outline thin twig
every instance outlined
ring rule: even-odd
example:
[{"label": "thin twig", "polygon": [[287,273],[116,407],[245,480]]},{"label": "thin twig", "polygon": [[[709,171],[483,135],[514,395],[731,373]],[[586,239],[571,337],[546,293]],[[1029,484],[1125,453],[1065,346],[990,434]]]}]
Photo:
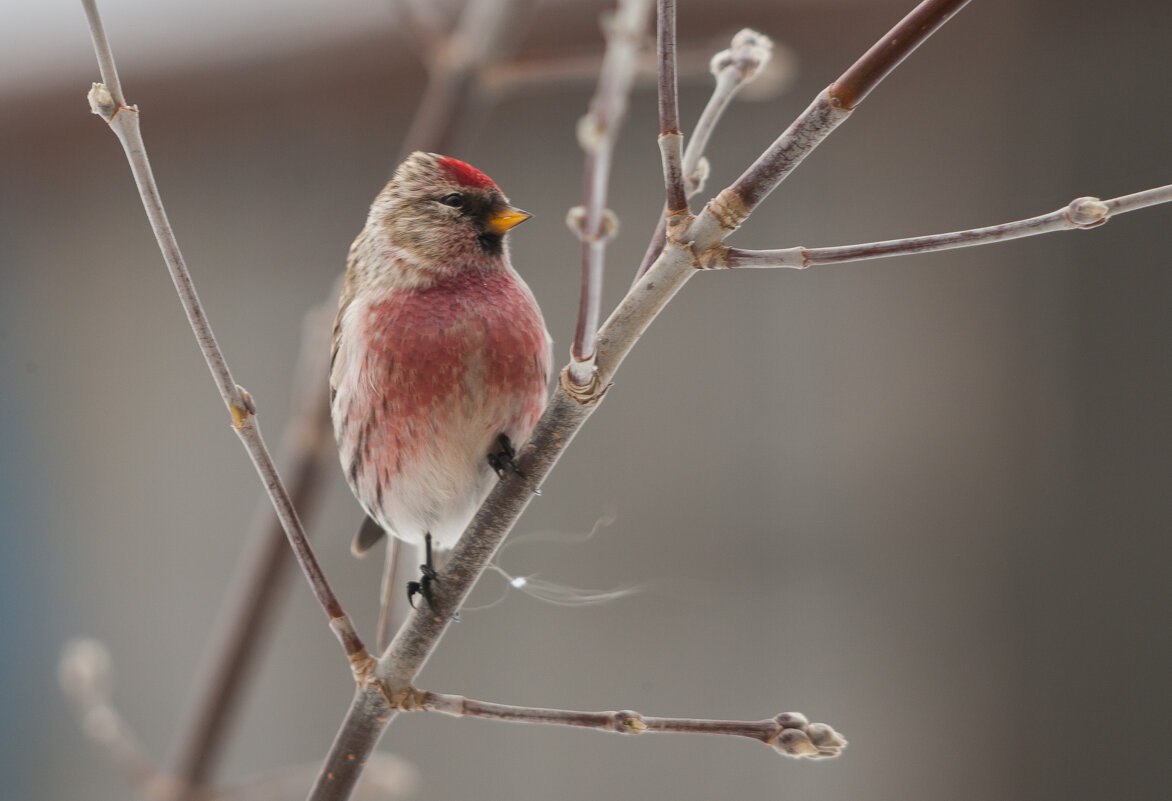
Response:
[{"label": "thin twig", "polygon": [[[152,762],[132,729],[113,704],[113,664],[106,646],[96,640],[82,639],[70,641],[64,648],[58,664],[59,682],[65,694],[75,702],[87,736],[106,752],[141,798],[151,801],[172,801],[187,796],[210,801],[282,801],[302,792],[312,781],[317,765],[291,767],[233,785],[217,789],[184,787],[176,777],[161,773]],[[415,769],[403,760],[389,755],[371,754],[356,798],[383,798],[407,796],[418,783]]]},{"label": "thin twig", "polygon": [[809,267],[976,246],[1065,230],[1093,228],[1106,223],[1113,215],[1172,201],[1172,184],[1104,201],[1091,197],[1077,198],[1066,206],[1050,213],[1022,220],[970,230],[845,246],[816,248],[795,247],[771,250],[747,250],[728,248],[712,251],[712,259],[701,266],[717,268],[785,268],[804,269]]},{"label": "thin twig", "polygon": [[[701,191],[708,175],[708,163],[704,156],[712,134],[733,97],[745,86],[756,78],[772,58],[773,42],[767,37],[746,27],[733,37],[730,47],[717,53],[709,62],[709,70],[716,79],[714,89],[697,122],[696,127],[684,151],[682,168],[689,198]],[[634,278],[634,282],[643,275],[662,251],[666,241],[668,210],[665,204],[655,231]]]},{"label": "thin twig", "polygon": [[[498,97],[531,90],[577,84],[596,85],[602,61],[602,54],[580,53],[550,55],[519,55],[510,59],[495,60],[483,66],[478,75],[478,85],[483,91]],[[728,44],[724,36],[700,41],[677,42],[676,53],[677,78],[681,85],[691,82],[697,82],[709,75],[713,52]],[[639,55],[635,80],[635,86],[654,85],[658,82],[658,53],[644,52]],[[792,76],[791,71],[782,65],[774,83],[779,87],[784,87]]]},{"label": "thin twig", "polygon": [[[200,302],[165,211],[147,156],[141,133],[137,108],[116,100],[106,85],[94,84],[89,96],[92,111],[108,123],[124,148],[146,212],[187,317],[223,400],[231,414],[234,428],[249,454],[268,492],[287,537],[315,595],[330,621],[330,625],[356,670],[369,663],[370,658],[350,619],[333,592],[312,550],[286,488],[282,482],[263,439],[255,416],[256,408],[247,392],[235,383]],[[94,0],[83,0],[96,50],[100,58],[104,53],[114,65],[109,45],[104,35]]]},{"label": "thin twig", "polygon": [[111,760],[123,773],[127,781],[143,798],[154,799],[167,796],[160,775],[131,728],[112,703],[113,665],[108,649],[99,641],[87,639],[77,639],[66,643],[58,663],[58,681],[62,690],[76,704],[86,735],[106,751]]},{"label": "thin twig", "polygon": [[[207,784],[226,742],[225,733],[247,677],[255,663],[266,631],[270,628],[277,601],[293,560],[281,525],[266,497],[256,512],[246,540],[245,555],[235,575],[209,650],[210,657],[196,684],[170,768],[180,792],[179,799],[196,795]],[[329,344],[335,302],[330,301],[313,308],[305,317],[297,374],[294,384],[291,418],[284,434],[284,451],[289,459],[293,504],[303,517],[316,506],[325,465],[337,459],[330,423],[325,377],[328,368]]]},{"label": "thin twig", "polygon": [[620,0],[617,11],[604,25],[607,47],[597,89],[587,113],[578,124],[578,141],[586,153],[584,204],[572,209],[567,219],[571,229],[582,240],[582,276],[578,319],[571,349],[572,356],[571,379],[580,386],[588,386],[592,380],[595,352],[594,339],[600,317],[605,245],[617,230],[617,221],[607,207],[607,195],[613,148],[625,114],[649,11],[649,0]]},{"label": "thin twig", "polygon": [[968,0],[924,0],[874,45],[830,87],[830,94],[836,105],[848,110],[855,107],[913,51],[970,1]]},{"label": "thin twig", "polygon": [[667,733],[685,733],[739,736],[757,740],[788,756],[823,759],[839,756],[848,742],[828,724],[810,723],[802,713],[782,713],[770,719],[759,721],[739,721],[681,718],[648,717],[634,711],[590,712],[505,705],[434,692],[421,692],[417,700],[420,709],[461,717],[475,717],[519,723],[572,726],[622,734]]},{"label": "thin twig", "polygon": [[445,150],[449,147],[454,124],[465,110],[477,73],[497,52],[501,42],[514,22],[513,12],[518,0],[469,0],[461,12],[450,35],[440,40],[431,48],[428,59],[428,81],[404,141],[400,160],[415,151],[424,149]]},{"label": "thin twig", "polygon": [[[233,785],[217,789],[209,801],[288,801],[302,796],[315,777],[319,766],[315,763],[306,763],[261,776],[248,779]],[[384,753],[372,753],[353,796],[354,801],[383,801],[414,796],[419,783],[418,770],[405,759]]]},{"label": "thin twig", "polygon": [[811,151],[833,131],[883,78],[963,6],[969,0],[926,0],[890,31],[809,106],[798,118],[734,183],[725,202],[721,224],[736,227],[741,219],[775,189]]},{"label": "thin twig", "polygon": [[684,184],[684,172],[682,164],[682,137],[679,126],[678,93],[676,66],[676,0],[658,0],[657,9],[658,99],[660,129],[659,144],[663,164],[666,200],[669,215],[687,215],[687,197]]}]

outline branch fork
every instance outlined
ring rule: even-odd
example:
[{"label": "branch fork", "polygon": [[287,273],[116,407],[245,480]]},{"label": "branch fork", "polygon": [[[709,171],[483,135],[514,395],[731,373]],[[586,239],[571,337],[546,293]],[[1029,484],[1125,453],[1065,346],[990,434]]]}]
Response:
[{"label": "branch fork", "polygon": [[[412,684],[469,591],[568,444],[605,395],[613,376],[640,336],[698,268],[775,265],[765,263],[781,251],[736,251],[723,242],[893,68],[968,0],[925,0],[837,81],[821,94],[733,184],[720,192],[693,218],[686,197],[698,190],[707,172],[703,153],[711,132],[733,94],[759,71],[769,56],[769,39],[745,30],[711,64],[718,83],[686,149],[679,131],[675,81],[674,0],[659,0],[660,138],[667,201],[665,213],[631,290],[602,326],[598,326],[604,246],[617,225],[605,202],[612,152],[636,68],[649,0],[620,0],[618,11],[606,25],[607,51],[595,99],[578,129],[587,162],[584,205],[571,211],[569,223],[582,242],[582,301],[570,360],[542,418],[518,457],[520,477],[497,484],[449,556],[438,597],[443,614],[422,608],[413,612],[378,661],[371,657],[326,582],[256,426],[254,403],[231,379],[167,223],[138,132],[137,114],[119,115],[125,104],[93,0],[85,0],[105,85],[91,90],[91,106],[114,128],[127,153],[149,217],[197,339],[242,440],[264,482],[302,568],[347,653],[358,686],[354,699],[310,794],[310,799],[347,799],[384,729],[400,711],[427,710],[524,722],[583,726],[622,733],[688,731],[751,737],[791,756],[826,758],[838,755],[847,742],[830,727],[791,712],[758,722],[650,718],[631,711],[596,713],[507,706],[417,690]],[[1100,226],[1110,215],[1172,200],[1172,186],[1105,201],[1084,197],[1044,219],[1048,229]],[[955,238],[952,244],[931,243],[937,248],[962,246],[976,231],[921,239]],[[800,249],[800,265],[812,264],[815,249]],[[872,252],[854,258],[873,258],[898,251],[893,245],[888,252]],[[453,77],[444,94],[470,75]],[[469,7],[489,9],[492,0],[484,0]],[[1025,228],[1041,228],[1036,217]]]}]

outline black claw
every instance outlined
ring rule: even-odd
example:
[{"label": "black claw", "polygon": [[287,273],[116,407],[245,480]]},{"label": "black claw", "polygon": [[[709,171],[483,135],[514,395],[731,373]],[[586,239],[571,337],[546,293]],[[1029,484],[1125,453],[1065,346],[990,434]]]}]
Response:
[{"label": "black claw", "polygon": [[432,584],[438,581],[438,574],[434,567],[432,553],[432,541],[430,533],[425,534],[426,560],[425,564],[420,565],[421,577],[419,581],[411,581],[407,583],[407,593],[408,601],[412,608],[415,609],[414,595],[421,594],[430,608],[434,611],[438,611],[432,591]]},{"label": "black claw", "polygon": [[496,441],[497,450],[490,451],[487,458],[490,465],[499,478],[503,479],[508,471],[524,478],[524,474],[518,469],[515,461],[516,451],[509,438],[506,434],[500,433]]}]

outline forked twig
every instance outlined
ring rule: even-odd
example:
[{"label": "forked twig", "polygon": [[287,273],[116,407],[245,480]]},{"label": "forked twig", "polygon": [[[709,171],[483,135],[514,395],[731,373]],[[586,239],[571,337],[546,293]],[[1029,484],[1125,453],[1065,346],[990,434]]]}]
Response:
[{"label": "forked twig", "polygon": [[[689,198],[702,190],[708,174],[708,163],[704,156],[712,134],[732,99],[745,86],[754,80],[771,59],[773,44],[769,38],[750,29],[743,29],[733,37],[730,47],[717,53],[710,61],[709,69],[716,81],[713,91],[698,120],[695,129],[685,148],[682,160],[682,169],[686,185],[686,193]],[[662,252],[666,241],[669,202],[665,204],[654,233],[634,278],[638,280]]]}]

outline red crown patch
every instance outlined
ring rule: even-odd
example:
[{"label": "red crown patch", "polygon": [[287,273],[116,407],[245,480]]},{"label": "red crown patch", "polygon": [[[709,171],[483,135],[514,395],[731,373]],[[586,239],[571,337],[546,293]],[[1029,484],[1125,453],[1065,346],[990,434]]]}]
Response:
[{"label": "red crown patch", "polygon": [[463,186],[471,188],[489,189],[496,188],[496,185],[486,174],[466,163],[450,157],[441,157],[438,162],[445,175],[454,182]]}]

